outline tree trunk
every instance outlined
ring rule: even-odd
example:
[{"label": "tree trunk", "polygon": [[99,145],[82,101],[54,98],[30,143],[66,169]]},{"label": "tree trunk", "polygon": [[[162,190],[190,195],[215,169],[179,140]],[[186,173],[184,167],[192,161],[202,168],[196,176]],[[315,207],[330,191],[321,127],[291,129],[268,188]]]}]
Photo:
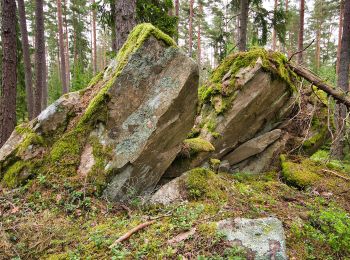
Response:
[{"label": "tree trunk", "polygon": [[[178,17],[179,20],[179,7],[180,9],[179,4],[179,0],[175,0],[175,16]],[[179,34],[179,25],[178,27],[179,22],[177,24],[177,28],[176,41],[178,44]]]},{"label": "tree trunk", "polygon": [[343,21],[344,5],[344,1],[342,0],[340,2],[339,19],[339,25],[338,40],[337,55],[336,72],[338,75],[339,65],[340,57],[341,43],[342,35]]},{"label": "tree trunk", "polygon": [[92,12],[92,30],[93,52],[93,74],[95,75],[97,72],[97,52],[96,35],[96,15],[95,4],[95,0],[92,0],[93,9]]},{"label": "tree trunk", "polygon": [[201,68],[201,25],[203,13],[203,9],[202,2],[199,0],[198,7],[199,17],[198,26],[197,39],[197,43],[198,47],[197,49],[198,53],[197,55],[199,68]]},{"label": "tree trunk", "polygon": [[70,69],[69,52],[69,34],[68,30],[67,13],[67,5],[66,0],[64,0],[63,5],[64,3],[64,8],[65,12],[64,16],[65,32],[65,54],[66,62],[65,60],[66,70],[66,82],[68,91],[69,91],[70,85]]},{"label": "tree trunk", "polygon": [[116,27],[116,19],[117,15],[116,10],[116,4],[115,0],[110,0],[111,2],[111,13],[112,15],[111,20],[112,18],[111,25],[111,38],[112,50],[113,52],[117,52],[117,44]]},{"label": "tree trunk", "polygon": [[[344,13],[341,45],[340,54],[337,86],[345,92],[349,91],[349,77],[350,55],[350,1],[345,1],[344,6]],[[336,116],[337,124],[336,138],[333,143],[332,148],[332,157],[339,159],[343,159],[344,155],[345,133],[346,123],[345,121],[347,112],[345,105],[339,105],[337,110],[338,112]]]},{"label": "tree trunk", "polygon": [[[276,49],[277,42],[276,31],[277,30],[273,29],[272,36],[272,50],[275,51]],[[274,5],[274,12],[278,11],[277,10],[278,4],[278,0],[275,0]]]},{"label": "tree trunk", "polygon": [[192,53],[193,37],[193,17],[194,13],[193,10],[194,0],[190,0],[190,6],[189,23],[189,57],[192,57]]},{"label": "tree trunk", "polygon": [[249,4],[249,0],[240,0],[240,12],[241,10],[240,19],[240,31],[239,36],[240,36],[238,45],[239,51],[246,51],[247,45],[247,30],[248,20]]},{"label": "tree trunk", "polygon": [[136,0],[130,0],[126,1],[116,0],[116,19],[115,23],[116,29],[116,47],[117,51],[119,51],[127,39],[128,36],[130,32],[136,24]]},{"label": "tree trunk", "polygon": [[321,34],[320,22],[317,23],[320,23],[316,26],[318,27],[316,31],[316,47],[315,58],[315,62],[316,72],[318,72],[320,68],[320,57],[321,49],[320,51]]},{"label": "tree trunk", "polygon": [[297,60],[298,64],[301,64],[303,61],[303,54],[302,49],[303,51],[304,32],[304,20],[305,4],[305,0],[300,0],[300,18],[299,29],[298,44],[298,48],[299,54],[298,52]]},{"label": "tree trunk", "polygon": [[1,33],[2,43],[2,79],[0,103],[0,148],[6,142],[14,129],[16,124],[16,95],[17,73],[17,49],[16,26],[17,22],[16,15],[16,4],[14,0],[1,0],[2,14],[2,29]]},{"label": "tree trunk", "polygon": [[34,104],[33,99],[33,92],[32,73],[31,64],[30,53],[27,27],[25,9],[24,0],[18,0],[18,9],[19,17],[22,42],[23,55],[25,74],[26,97],[27,103],[27,108],[29,120],[33,119],[33,108]]},{"label": "tree trunk", "polygon": [[36,0],[35,3],[36,4],[35,11],[35,22],[36,26],[35,35],[35,71],[36,79],[35,96],[34,117],[38,116],[41,111],[42,99],[42,95],[44,84],[44,77],[43,73],[45,70],[45,51],[44,32],[44,28],[43,5],[43,0]]},{"label": "tree trunk", "polygon": [[59,44],[60,59],[61,69],[61,76],[62,90],[63,94],[66,94],[68,91],[67,85],[66,68],[65,46],[64,42],[63,27],[62,8],[62,5],[61,0],[57,0],[57,6],[58,24]]},{"label": "tree trunk", "polygon": [[43,110],[47,107],[48,101],[48,93],[47,76],[47,70],[48,72],[46,60],[47,52],[47,48],[45,47],[44,46],[45,50],[45,54],[43,70],[42,72],[43,76],[43,81],[42,98],[42,104],[41,110]]}]

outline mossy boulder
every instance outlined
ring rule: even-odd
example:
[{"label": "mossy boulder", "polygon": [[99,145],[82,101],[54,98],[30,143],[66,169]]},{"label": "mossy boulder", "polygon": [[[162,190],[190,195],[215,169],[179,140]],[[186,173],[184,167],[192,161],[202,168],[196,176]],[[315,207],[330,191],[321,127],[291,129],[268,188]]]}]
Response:
[{"label": "mossy boulder", "polygon": [[303,189],[307,188],[311,186],[316,182],[322,178],[318,173],[321,169],[318,165],[309,159],[305,159],[300,162],[293,162],[289,160],[283,155],[281,155],[282,176],[285,181],[289,184],[298,188]]},{"label": "mossy boulder", "polygon": [[149,199],[152,204],[162,204],[167,205],[172,203],[179,202],[186,200],[210,200],[216,202],[223,202],[227,200],[227,194],[225,191],[227,184],[227,182],[221,175],[215,173],[211,170],[206,168],[195,168],[181,175],[180,177],[176,178],[163,186]]},{"label": "mossy boulder", "polygon": [[123,200],[128,197],[151,191],[181,148],[181,144],[194,124],[196,108],[198,76],[198,66],[180,50],[172,39],[150,24],[140,24],[134,28],[125,44],[106,70],[98,74],[83,91],[67,94],[49,107],[30,123],[18,129],[0,151],[1,184],[11,188],[25,182],[25,176],[45,175],[49,181],[58,183],[71,182],[75,188],[85,184],[87,192],[100,192],[104,190],[111,200]]},{"label": "mossy boulder", "polygon": [[[176,160],[167,171],[166,176],[177,176],[190,169],[201,165],[211,158],[224,159],[230,153],[246,142],[271,131],[279,127],[292,112],[297,95],[295,84],[298,80],[295,74],[287,67],[287,59],[283,54],[276,52],[270,52],[263,49],[254,49],[248,52],[242,52],[231,55],[225,59],[213,73],[208,82],[199,88],[200,110],[194,127],[197,137],[210,142],[216,150],[201,152],[187,159]],[[268,146],[264,145],[264,149],[252,149],[261,152]],[[234,158],[232,165],[238,162]]]}]

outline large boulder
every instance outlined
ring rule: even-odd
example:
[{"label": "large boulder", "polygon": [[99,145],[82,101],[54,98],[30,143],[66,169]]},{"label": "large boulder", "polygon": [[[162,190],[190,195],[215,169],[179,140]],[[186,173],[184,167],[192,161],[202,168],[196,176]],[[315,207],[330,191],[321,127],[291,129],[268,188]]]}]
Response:
[{"label": "large boulder", "polygon": [[[190,144],[197,143],[195,150],[185,145],[183,150],[169,168],[164,177],[169,178],[177,177],[189,169],[203,165],[211,159],[218,159],[230,164],[230,168],[235,168],[234,166],[251,157],[261,154],[269,147],[280,140],[285,132],[276,129],[291,115],[298,93],[295,86],[296,76],[288,67],[286,58],[281,53],[271,52],[260,49],[256,49],[249,52],[233,54],[227,58],[223,62],[213,73],[208,83],[199,89],[200,109],[195,125],[188,139],[184,144]],[[208,146],[207,142],[214,148],[209,151],[204,149],[200,150],[198,143],[206,144],[203,148]],[[273,158],[266,158],[266,162],[270,162]]]},{"label": "large boulder", "polygon": [[173,40],[150,24],[141,24],[134,28],[125,44],[107,69],[92,80],[88,88],[83,91],[66,95],[50,106],[31,122],[16,128],[11,137],[0,151],[0,178],[2,185],[12,188],[24,182],[29,178],[38,174],[47,176],[48,180],[54,182],[63,181],[85,186],[92,191],[103,191],[111,200],[124,200],[130,195],[144,194],[152,190],[180,150],[182,142],[194,124],[197,101],[198,68],[195,62],[178,49]]}]

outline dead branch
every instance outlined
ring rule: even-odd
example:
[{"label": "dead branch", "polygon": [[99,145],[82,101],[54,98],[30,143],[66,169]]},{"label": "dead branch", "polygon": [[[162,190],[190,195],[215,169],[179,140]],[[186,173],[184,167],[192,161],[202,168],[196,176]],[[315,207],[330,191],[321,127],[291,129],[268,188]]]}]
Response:
[{"label": "dead branch", "polygon": [[314,43],[315,39],[314,39],[303,49],[304,50],[298,51],[292,54],[288,60],[288,62],[290,62],[292,58],[296,55],[305,51],[306,50]]},{"label": "dead branch", "polygon": [[132,210],[127,206],[123,204],[121,204],[120,207],[127,212],[128,218],[132,218]]},{"label": "dead branch", "polygon": [[153,220],[146,222],[142,223],[130,230],[122,236],[116,240],[113,244],[109,246],[109,248],[113,248],[114,247],[118,244],[128,239],[135,233],[151,225],[157,221],[154,220]]},{"label": "dead branch", "polygon": [[322,169],[323,172],[334,175],[340,178],[345,180],[350,181],[350,178],[345,177],[333,171],[325,169]]},{"label": "dead branch", "polygon": [[335,89],[330,85],[326,83],[319,77],[309,70],[298,65],[290,63],[288,63],[288,66],[299,76],[306,79],[308,81],[331,96],[338,101],[343,104],[350,108],[350,98],[348,97],[347,97],[346,93],[340,90],[336,89]]},{"label": "dead branch", "polygon": [[196,228],[192,228],[192,229],[186,232],[182,233],[167,241],[167,243],[171,245],[175,245],[183,241],[188,239],[189,237],[194,235],[196,231]]}]

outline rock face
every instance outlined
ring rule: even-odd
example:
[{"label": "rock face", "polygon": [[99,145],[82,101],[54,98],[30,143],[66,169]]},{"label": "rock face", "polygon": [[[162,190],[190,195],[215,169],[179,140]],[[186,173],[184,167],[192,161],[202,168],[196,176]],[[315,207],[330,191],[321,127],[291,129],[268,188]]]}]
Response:
[{"label": "rock face", "polygon": [[280,260],[287,259],[285,239],[283,227],[281,221],[275,218],[269,217],[270,218],[252,219],[237,218],[235,219],[228,219],[218,222],[218,231],[222,232],[227,236],[227,240],[232,242],[236,245],[244,247],[248,252],[250,259],[268,260],[273,259],[278,259]]},{"label": "rock face", "polygon": [[[253,156],[257,156],[262,153],[270,146],[277,142],[284,133],[278,128],[291,113],[297,96],[294,85],[295,75],[285,67],[286,59],[280,54],[272,53],[262,50],[254,50],[248,53],[239,53],[229,57],[216,69],[208,83],[199,89],[201,109],[192,132],[193,137],[204,140],[211,143],[215,149],[214,151],[199,151],[195,154],[191,153],[189,157],[181,153],[167,171],[165,177],[173,178],[192,168],[201,166],[211,158],[218,159],[229,163],[231,168],[237,170],[237,164]],[[265,168],[255,164],[251,169]],[[271,155],[274,154],[270,152],[264,156]],[[266,161],[273,161],[268,157]]]},{"label": "rock face", "polygon": [[[83,91],[66,95],[45,110],[35,120],[24,126],[18,127],[6,144],[0,151],[0,178],[3,184],[13,188],[30,176],[40,174],[92,184],[91,190],[104,190],[111,200],[124,200],[130,195],[144,194],[153,189],[180,149],[181,143],[194,124],[197,100],[198,68],[195,62],[177,48],[173,40],[149,24],[141,24],[134,29],[126,43],[107,69],[92,80],[89,87]],[[28,162],[28,154],[31,158]]]}]

